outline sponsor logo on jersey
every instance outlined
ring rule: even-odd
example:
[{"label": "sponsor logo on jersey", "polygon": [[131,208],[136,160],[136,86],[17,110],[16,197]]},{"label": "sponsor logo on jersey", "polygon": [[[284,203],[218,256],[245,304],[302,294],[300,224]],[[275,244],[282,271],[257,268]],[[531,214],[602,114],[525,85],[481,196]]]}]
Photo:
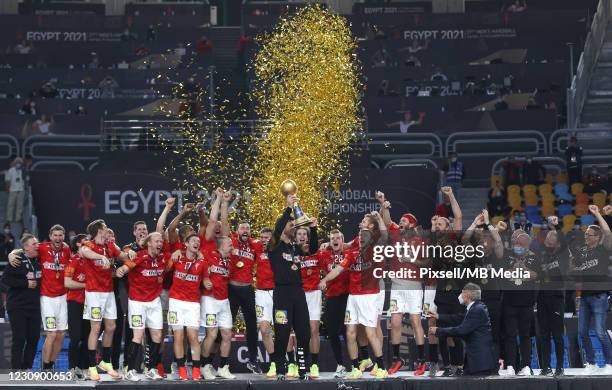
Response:
[{"label": "sponsor logo on jersey", "polygon": [[275,310],[275,316],[274,314],[275,322],[275,323],[283,325],[288,323],[287,311],[283,310]]}]

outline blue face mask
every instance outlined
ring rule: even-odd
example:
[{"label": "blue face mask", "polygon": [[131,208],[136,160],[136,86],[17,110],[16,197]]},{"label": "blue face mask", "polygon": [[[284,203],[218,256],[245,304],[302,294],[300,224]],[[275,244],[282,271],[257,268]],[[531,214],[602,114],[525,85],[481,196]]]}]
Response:
[{"label": "blue face mask", "polygon": [[523,256],[526,252],[526,248],[519,246],[514,246],[513,249],[514,254],[518,256]]}]

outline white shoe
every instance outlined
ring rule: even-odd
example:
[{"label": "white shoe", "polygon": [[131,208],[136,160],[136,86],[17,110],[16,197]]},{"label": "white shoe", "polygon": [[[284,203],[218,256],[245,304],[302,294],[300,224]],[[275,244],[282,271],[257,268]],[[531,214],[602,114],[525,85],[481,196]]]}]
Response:
[{"label": "white shoe", "polygon": [[176,362],[172,362],[171,365],[171,374],[176,375],[178,375],[178,367]]},{"label": "white shoe", "polygon": [[612,365],[610,364],[606,364],[599,372],[604,375],[612,375]]},{"label": "white shoe", "polygon": [[590,375],[599,374],[600,372],[599,367],[595,364],[593,364],[587,363],[584,368],[582,374],[585,375]]},{"label": "white shoe", "polygon": [[124,378],[127,380],[135,382],[140,381],[141,379],[137,373],[136,370],[130,370],[125,374]]},{"label": "white shoe", "polygon": [[153,369],[148,370],[146,374],[145,373],[145,378],[151,380],[162,380],[163,378],[164,377],[160,376],[156,368],[151,368]]},{"label": "white shoe", "polygon": [[515,375],[515,371],[513,367],[511,366],[507,366],[506,370],[500,370],[499,373],[500,376],[513,376]]},{"label": "white shoe", "polygon": [[201,371],[202,377],[206,380],[214,380],[216,377],[216,373],[215,375],[214,370],[211,364],[206,364],[203,368],[202,373]]},{"label": "white shoe", "polygon": [[336,370],[334,374],[334,378],[344,378],[346,375],[346,368],[342,365],[338,365]]},{"label": "white shoe", "polygon": [[533,376],[533,372],[529,366],[526,366],[517,373],[518,376]]},{"label": "white shoe", "polygon": [[236,378],[235,375],[231,374],[229,370],[229,366],[227,363],[226,365],[220,368],[219,369],[217,375],[222,378],[227,379],[234,379]]}]

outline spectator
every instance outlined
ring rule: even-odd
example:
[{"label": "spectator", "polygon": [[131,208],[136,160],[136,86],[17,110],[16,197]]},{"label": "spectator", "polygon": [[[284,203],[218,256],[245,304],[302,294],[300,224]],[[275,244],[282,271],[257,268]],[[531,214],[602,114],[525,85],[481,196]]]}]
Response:
[{"label": "spectator", "polygon": [[20,222],[22,221],[25,192],[25,182],[27,176],[23,168],[23,161],[20,157],[16,157],[11,164],[11,168],[5,172],[5,177],[6,189],[8,193],[6,222]]},{"label": "spectator", "polygon": [[146,41],[153,41],[157,40],[157,32],[153,24],[150,24],[147,29],[146,36]]},{"label": "spectator", "polygon": [[[196,43],[196,50],[198,54],[205,54],[211,51],[213,47],[212,42],[208,39],[206,35],[203,35]],[[239,42],[239,51],[244,50],[244,46],[249,39],[241,34]]]},{"label": "spectator", "polygon": [[54,98],[58,96],[57,83],[57,78],[53,78],[43,83],[39,91],[41,97],[46,98]]},{"label": "spectator", "polygon": [[518,230],[522,230],[526,232],[527,234],[531,235],[533,225],[527,218],[527,216],[525,212],[522,211],[516,214],[515,215],[515,219],[512,225],[512,227],[514,231]]},{"label": "spectator", "polygon": [[416,126],[421,125],[426,114],[420,111],[418,120],[413,120],[411,111],[405,111],[403,120],[386,124],[386,127],[389,128],[394,127],[399,125],[400,131],[403,134],[407,133],[409,128],[416,125]]},{"label": "spectator", "polygon": [[372,61],[372,67],[385,67],[391,65],[391,58],[387,51],[387,49],[383,47],[374,54]]},{"label": "spectator", "polygon": [[465,171],[463,162],[459,161],[456,153],[451,151],[447,164],[443,168],[443,170],[446,174],[446,185],[452,188],[454,194],[457,199],[459,199],[463,181],[465,177]]},{"label": "spectator", "polygon": [[101,97],[104,98],[114,98],[115,96],[115,89],[119,86],[117,82],[112,76],[108,75],[98,84],[98,86],[101,91]]},{"label": "spectator", "polygon": [[595,193],[603,191],[603,180],[599,174],[596,166],[593,166],[590,173],[587,176],[584,185],[584,192],[591,195]]},{"label": "spectator", "polygon": [[15,238],[12,233],[10,223],[5,223],[2,233],[0,233],[0,269],[4,269],[4,268],[8,263],[8,255],[15,247]]},{"label": "spectator", "polygon": [[443,202],[437,206],[435,211],[435,215],[449,219],[454,219],[454,215],[451,207],[450,200],[447,195],[443,195]]},{"label": "spectator", "polygon": [[91,55],[91,59],[89,65],[88,63],[88,68],[91,69],[97,69],[100,67],[99,58],[97,54],[98,53],[92,52]]},{"label": "spectator", "polygon": [[582,181],[582,147],[579,146],[576,137],[572,136],[569,141],[568,146],[565,151],[565,155],[567,171],[569,179],[569,184],[577,183]]},{"label": "spectator", "polygon": [[543,165],[536,161],[531,157],[527,157],[527,158],[522,168],[523,180],[523,184],[530,184],[537,185],[541,184],[544,180],[546,175],[546,170]]},{"label": "spectator", "polygon": [[37,111],[35,102],[30,100],[31,99],[27,99],[22,107],[19,111],[20,116],[21,115],[30,115],[34,116],[37,115]]},{"label": "spectator", "polygon": [[506,188],[510,185],[520,185],[520,170],[521,166],[519,162],[513,157],[509,157],[502,165],[503,174],[504,178],[504,187]]},{"label": "spectator", "polygon": [[16,45],[14,49],[14,51],[18,54],[26,55],[31,53],[33,47],[31,42],[24,40],[23,41]]},{"label": "spectator", "polygon": [[79,116],[83,116],[87,115],[87,111],[85,107],[83,105],[79,105],[75,111],[75,115]]},{"label": "spectator", "polygon": [[33,125],[34,129],[38,131],[40,134],[45,135],[51,135],[53,134],[51,130],[52,126],[54,125],[54,121],[53,116],[48,116],[44,114],[43,114],[40,119],[34,122]]},{"label": "spectator", "polygon": [[488,211],[491,216],[503,216],[507,207],[505,191],[500,181],[495,181],[494,185],[493,185],[488,194],[489,201],[487,205]]}]

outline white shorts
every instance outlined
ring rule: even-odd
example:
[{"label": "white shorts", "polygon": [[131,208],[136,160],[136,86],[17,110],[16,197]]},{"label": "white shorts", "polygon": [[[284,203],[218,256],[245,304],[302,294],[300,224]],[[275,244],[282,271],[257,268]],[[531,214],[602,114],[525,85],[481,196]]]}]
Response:
[{"label": "white shorts", "polygon": [[377,307],[379,316],[383,314],[384,309],[385,297],[385,290],[381,290],[378,294]]},{"label": "white shorts", "polygon": [[429,309],[435,312],[437,311],[437,307],[435,303],[436,290],[436,286],[430,286],[426,285],[424,291],[424,295],[423,302],[424,310],[426,313]]},{"label": "white shorts", "polygon": [[168,293],[169,295],[169,290],[165,289],[163,289],[160,295],[161,306],[162,308],[163,323],[167,325],[167,315],[169,302],[169,298]]},{"label": "white shorts", "polygon": [[259,289],[255,291],[255,305],[257,322],[265,322],[272,323],[273,303],[273,290],[259,290]]},{"label": "white shorts", "polygon": [[68,328],[67,311],[67,305],[66,294],[60,296],[54,297],[41,296],[40,299],[41,314],[44,331],[63,331]]},{"label": "white shorts", "polygon": [[129,325],[131,329],[144,329],[145,327],[151,329],[163,329],[163,314],[161,301],[159,297],[149,302],[136,301],[128,299],[128,313]]},{"label": "white shorts", "polygon": [[83,319],[87,319],[93,321],[101,321],[104,319],[117,319],[117,312],[114,292],[91,292],[85,291],[85,305]]},{"label": "white shorts", "polygon": [[201,313],[200,320],[203,327],[210,328],[216,328],[231,329],[233,326],[232,318],[229,301],[228,299],[218,300],[210,296],[201,296]]},{"label": "white shorts", "polygon": [[348,296],[344,322],[347,325],[353,325],[360,324],[369,327],[376,327],[378,322],[378,311],[379,293],[373,293],[375,294],[352,295]]},{"label": "white shorts", "polygon": [[423,291],[421,281],[415,281],[413,282],[404,282],[400,285],[396,284],[392,284],[392,289],[390,294],[389,311],[392,314],[397,313],[420,314],[422,313],[423,299]]},{"label": "white shorts", "polygon": [[200,328],[200,303],[196,302],[190,302],[169,298],[169,304],[167,320],[168,325],[176,329],[182,329],[183,327]]},{"label": "white shorts", "polygon": [[313,291],[309,291],[305,293],[309,316],[310,321],[320,321],[321,314],[322,298],[322,290],[315,290]]}]

